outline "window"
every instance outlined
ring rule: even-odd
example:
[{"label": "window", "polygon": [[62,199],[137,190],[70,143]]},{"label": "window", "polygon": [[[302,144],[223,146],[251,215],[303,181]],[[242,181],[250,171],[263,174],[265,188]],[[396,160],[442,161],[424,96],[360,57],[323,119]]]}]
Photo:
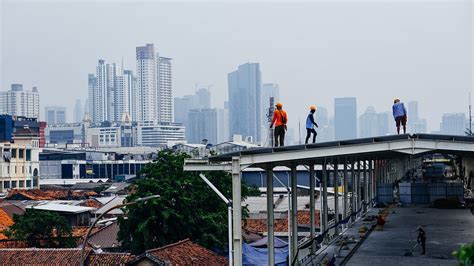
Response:
[{"label": "window", "polygon": [[31,188],[31,180],[27,180],[26,182],[26,186],[27,188]]},{"label": "window", "polygon": [[17,188],[17,181],[11,181],[11,187],[13,188]]},{"label": "window", "polygon": [[4,181],[4,188],[10,188],[10,181]]},{"label": "window", "polygon": [[32,150],[28,149],[26,151],[26,161],[31,161],[31,151]]},{"label": "window", "polygon": [[26,182],[22,181],[19,181],[19,188],[24,188],[24,183]]},{"label": "window", "polygon": [[16,159],[17,157],[17,149],[12,149],[12,156],[11,157]]}]

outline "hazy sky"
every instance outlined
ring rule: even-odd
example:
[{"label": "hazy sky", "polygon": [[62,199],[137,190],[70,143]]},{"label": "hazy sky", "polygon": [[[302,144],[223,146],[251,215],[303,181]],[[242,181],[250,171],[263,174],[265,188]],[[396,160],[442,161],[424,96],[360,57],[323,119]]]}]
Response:
[{"label": "hazy sky", "polygon": [[357,96],[359,115],[371,104],[379,111],[388,111],[395,96],[405,101],[416,100],[420,102],[420,116],[428,119],[429,130],[438,130],[442,112],[465,112],[468,108],[468,95],[472,81],[472,1],[366,1],[268,2],[254,3],[220,2],[100,1],[46,1],[0,0],[1,34],[1,68],[0,82],[2,90],[8,90],[11,83],[22,83],[28,88],[35,86],[39,88],[41,105],[57,105],[67,106],[71,118],[76,97],[84,100],[87,96],[87,73],[94,73],[98,58],[120,63],[123,57],[125,67],[135,71],[135,47],[153,42],[161,55],[173,58],[173,81],[174,97],[194,92],[195,83],[211,84],[212,104],[220,108],[227,97],[227,73],[236,69],[238,65],[247,62],[260,62],[264,82],[280,84],[280,98],[288,111],[290,126],[295,125],[298,117],[304,118],[310,104],[327,107],[333,113],[333,97]]}]

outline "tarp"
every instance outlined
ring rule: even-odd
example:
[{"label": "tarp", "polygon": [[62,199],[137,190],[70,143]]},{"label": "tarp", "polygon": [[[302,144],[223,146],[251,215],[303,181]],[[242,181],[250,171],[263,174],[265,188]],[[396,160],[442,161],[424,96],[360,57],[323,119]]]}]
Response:
[{"label": "tarp", "polygon": [[[250,246],[258,248],[267,248],[268,246],[268,237],[265,237],[261,239],[250,244]],[[276,248],[280,248],[287,247],[288,245],[288,243],[276,237],[274,239],[274,247]]]},{"label": "tarp", "polygon": [[[268,248],[255,248],[248,244],[244,243],[243,246],[243,265],[268,265]],[[288,247],[281,248],[275,248],[275,265],[282,266],[287,265],[286,261],[288,256]]]}]

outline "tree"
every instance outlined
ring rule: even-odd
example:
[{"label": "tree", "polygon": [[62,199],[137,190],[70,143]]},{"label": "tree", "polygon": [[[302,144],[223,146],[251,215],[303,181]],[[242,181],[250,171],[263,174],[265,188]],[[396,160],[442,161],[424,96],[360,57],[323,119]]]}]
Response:
[{"label": "tree", "polygon": [[[227,209],[225,203],[202,181],[197,173],[183,171],[184,159],[189,158],[186,154],[169,151],[160,151],[155,162],[148,165],[139,173],[140,178],[133,186],[134,193],[126,199],[131,201],[137,198],[158,194],[160,198],[132,205],[125,208],[125,216],[119,218],[120,231],[118,236],[124,250],[130,250],[133,254],[138,254],[150,249],[173,243],[186,238],[190,238],[204,247],[223,249],[227,246]],[[231,198],[232,183],[230,174],[222,172],[204,173],[210,181],[227,197]],[[242,197],[252,195],[259,194],[258,190],[242,184]],[[247,213],[246,207],[243,213]]]},{"label": "tree", "polygon": [[66,218],[56,213],[46,211],[31,209],[27,209],[23,215],[13,215],[14,224],[3,233],[10,239],[26,240],[31,247],[46,248],[64,248],[75,247],[75,242],[72,236],[72,230]]},{"label": "tree", "polygon": [[473,265],[474,263],[474,243],[472,243],[470,244],[461,246],[461,247],[458,251],[454,251],[452,255],[458,259],[459,265],[466,266]]}]

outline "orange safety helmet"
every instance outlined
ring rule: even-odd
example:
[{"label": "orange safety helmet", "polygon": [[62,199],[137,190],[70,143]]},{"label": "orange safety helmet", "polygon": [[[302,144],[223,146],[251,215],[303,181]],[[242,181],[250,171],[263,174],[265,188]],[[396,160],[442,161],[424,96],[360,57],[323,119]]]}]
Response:
[{"label": "orange safety helmet", "polygon": [[311,105],[310,108],[310,110],[316,110],[317,109],[315,105]]},{"label": "orange safety helmet", "polygon": [[281,107],[284,105],[280,102],[279,101],[276,105],[276,107]]}]

